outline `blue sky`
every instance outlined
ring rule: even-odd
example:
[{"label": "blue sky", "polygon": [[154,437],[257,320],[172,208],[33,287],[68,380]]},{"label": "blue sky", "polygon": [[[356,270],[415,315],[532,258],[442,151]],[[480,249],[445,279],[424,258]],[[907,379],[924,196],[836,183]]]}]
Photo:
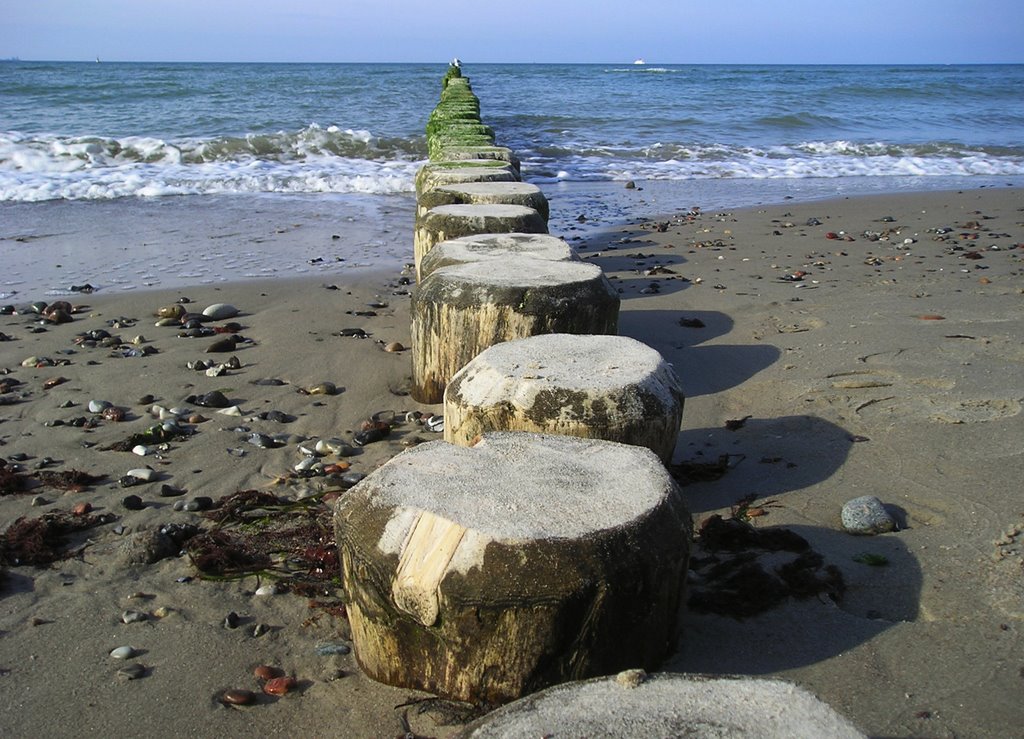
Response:
[{"label": "blue sky", "polygon": [[1017,0],[616,0],[377,0],[373,2],[336,0],[5,0],[0,22],[0,57],[58,60],[90,60],[97,56],[109,61],[436,62],[456,55],[469,62],[624,62],[641,56],[651,63],[974,63],[1024,62],[1024,2]]}]

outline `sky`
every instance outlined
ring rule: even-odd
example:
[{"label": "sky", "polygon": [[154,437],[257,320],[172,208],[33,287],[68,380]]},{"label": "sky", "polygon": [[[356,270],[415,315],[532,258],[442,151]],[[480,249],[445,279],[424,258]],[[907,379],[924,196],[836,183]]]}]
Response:
[{"label": "sky", "polygon": [[0,0],[0,57],[29,60],[180,61],[345,62],[439,62],[457,56],[468,62],[621,63],[643,58],[650,64],[1024,63],[1024,2],[1020,0],[663,0],[331,0]]}]

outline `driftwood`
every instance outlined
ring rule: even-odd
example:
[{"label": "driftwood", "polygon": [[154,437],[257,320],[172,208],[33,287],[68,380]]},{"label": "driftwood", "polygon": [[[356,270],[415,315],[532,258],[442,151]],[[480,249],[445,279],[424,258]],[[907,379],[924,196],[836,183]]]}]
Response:
[{"label": "driftwood", "polygon": [[676,647],[690,538],[690,518],[679,490],[657,458],[646,449],[596,440],[522,433],[487,434],[473,449],[438,441],[414,447],[385,464],[337,502],[335,522],[356,657],[366,674],[381,682],[475,703],[504,703],[551,684],[636,667],[653,669]]},{"label": "driftwood", "polygon": [[435,245],[423,258],[420,265],[422,279],[439,268],[461,264],[496,259],[502,260],[512,257],[519,256],[552,261],[579,261],[578,257],[572,248],[562,239],[546,234],[506,233],[508,234],[483,234],[450,239]]},{"label": "driftwood", "polygon": [[484,349],[503,341],[546,333],[613,334],[617,331],[619,296],[598,266],[587,263],[548,261],[522,257],[493,260],[446,267],[435,271],[413,291],[411,341],[413,359],[412,396],[421,403],[440,403],[445,386],[454,374]]},{"label": "driftwood", "polygon": [[439,242],[458,237],[488,233],[547,233],[547,224],[543,217],[534,209],[518,205],[491,204],[457,205],[440,206],[430,209],[417,221],[414,234],[414,257],[418,280],[422,258]]},{"label": "driftwood", "polygon": [[480,435],[489,431],[530,431],[601,439],[648,447],[666,463],[671,461],[682,416],[684,397],[677,375],[657,351],[629,337],[550,334],[506,342],[486,349],[453,376],[444,393],[445,441],[468,446]]}]

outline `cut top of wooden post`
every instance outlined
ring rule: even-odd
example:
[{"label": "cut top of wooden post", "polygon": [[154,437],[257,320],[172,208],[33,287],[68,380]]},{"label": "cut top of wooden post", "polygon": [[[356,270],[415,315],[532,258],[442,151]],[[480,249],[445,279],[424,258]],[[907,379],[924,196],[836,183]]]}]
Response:
[{"label": "cut top of wooden post", "polygon": [[441,579],[435,571],[427,572],[427,559],[417,554],[426,538],[436,543],[447,561],[443,568],[464,572],[482,564],[483,548],[490,540],[511,543],[536,540],[581,538],[606,530],[620,528],[645,517],[667,503],[682,505],[681,493],[657,457],[644,448],[600,440],[542,434],[500,432],[485,434],[474,447],[461,447],[438,441],[418,445],[391,459],[339,501],[338,516],[354,507],[367,506],[394,510],[377,545],[382,554],[395,554],[410,569],[424,572],[423,582],[438,583]]},{"label": "cut top of wooden post", "polygon": [[587,300],[585,307],[596,313],[599,307],[616,319],[613,323],[617,326],[617,312],[620,298],[599,266],[590,263],[573,261],[552,261],[512,255],[506,259],[486,260],[455,265],[438,269],[431,274],[429,282],[424,279],[418,294],[421,299],[462,308],[492,304],[514,307],[516,312],[525,315],[554,315],[572,308],[575,301]]},{"label": "cut top of wooden post", "polygon": [[448,240],[435,245],[423,258],[420,267],[421,276],[425,278],[434,271],[443,267],[489,260],[502,260],[518,256],[550,261],[579,261],[575,251],[562,239],[548,234],[506,233],[502,234],[485,234],[466,236]]},{"label": "cut top of wooden post", "polygon": [[497,160],[458,160],[456,161],[432,162],[421,167],[416,176],[416,190],[418,196],[440,186],[473,182],[494,182],[498,181],[511,182],[519,181],[519,175],[510,164]]},{"label": "cut top of wooden post", "polygon": [[500,400],[508,400],[530,406],[538,393],[552,387],[575,391],[612,391],[637,383],[643,383],[644,389],[665,406],[678,402],[683,393],[678,378],[659,352],[649,346],[629,337],[601,335],[547,334],[508,341],[490,347],[483,352],[460,373],[462,380],[458,393],[463,400],[474,405],[484,405]]},{"label": "cut top of wooden post", "polygon": [[566,736],[600,739],[626,739],[630,737],[678,737],[709,736],[737,738],[789,739],[798,738],[862,739],[866,736],[824,702],[799,686],[781,680],[665,673],[647,675],[640,670],[629,670],[614,676],[561,684],[526,697],[490,713],[465,727],[460,739],[534,739],[545,735],[554,727],[572,727]]},{"label": "cut top of wooden post", "polygon": [[671,459],[682,414],[684,395],[675,372],[655,349],[626,336],[546,334],[500,343],[486,349],[453,376],[445,391],[445,440],[466,445],[482,432],[495,430],[547,432],[598,438],[645,446],[667,461]]},{"label": "cut top of wooden post", "polygon": [[336,514],[343,519],[352,514],[365,519],[364,506],[392,511],[376,547],[382,555],[399,557],[391,594],[396,606],[425,626],[433,626],[439,615],[438,591],[447,572],[465,573],[484,564],[484,550],[491,541],[511,544],[542,540],[577,539],[640,522],[668,506],[685,511],[679,490],[656,456],[647,449],[599,440],[528,433],[491,433],[472,448],[456,446],[440,441],[421,444],[392,459],[341,499]]},{"label": "cut top of wooden post", "polygon": [[549,206],[546,198],[537,186],[524,182],[495,181],[485,182],[475,181],[471,182],[439,186],[434,189],[420,194],[418,201],[418,211],[420,215],[432,208],[444,205],[459,204],[503,204],[520,205],[536,209],[547,222],[549,215]]}]

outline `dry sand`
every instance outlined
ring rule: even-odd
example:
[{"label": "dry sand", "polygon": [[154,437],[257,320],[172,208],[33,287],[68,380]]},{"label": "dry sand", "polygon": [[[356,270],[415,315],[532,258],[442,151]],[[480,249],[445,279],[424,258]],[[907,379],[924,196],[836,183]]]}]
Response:
[{"label": "dry sand", "polygon": [[[684,488],[697,523],[753,493],[766,515],[752,519],[757,528],[784,524],[802,535],[846,578],[845,598],[793,600],[752,619],[689,612],[680,650],[664,667],[672,671],[783,677],[811,690],[869,734],[881,736],[1006,736],[1019,734],[1022,721],[1024,578],[1019,540],[1024,514],[1020,500],[1024,341],[1021,304],[1024,225],[1021,190],[985,190],[786,204],[729,213],[689,213],[689,202],[661,221],[636,223],[576,246],[623,288],[620,332],[650,344],[674,364],[688,396],[675,461],[729,461],[724,476]],[[118,519],[70,538],[79,555],[47,567],[8,566],[0,600],[0,734],[7,736],[397,736],[403,732],[400,704],[425,696],[376,684],[360,674],[352,655],[319,656],[315,646],[344,642],[345,622],[294,594],[254,595],[258,581],[203,582],[187,557],[171,557],[149,565],[127,565],[120,551],[131,535],[169,523],[210,523],[157,494],[163,483],[215,498],[253,487],[295,497],[323,481],[279,480],[300,457],[293,442],[279,449],[257,449],[236,428],[346,439],[368,415],[385,409],[435,411],[403,396],[411,369],[408,352],[386,353],[379,342],[409,342],[408,302],[395,270],[333,280],[256,282],[76,299],[90,307],[71,322],[34,334],[27,316],[0,316],[0,362],[19,402],[0,406],[0,457],[26,453],[26,471],[51,456],[54,470],[76,469],[108,477],[79,493],[42,488],[0,499],[0,525],[86,502]],[[225,301],[241,308],[240,368],[215,379],[185,368],[189,360],[231,357],[202,352],[213,339],[177,339],[175,329],[154,327],[152,312],[185,294],[198,307]],[[202,408],[208,420],[156,458],[98,449],[151,425],[142,396],[168,407],[211,389],[222,389],[244,414],[233,418]],[[903,518],[903,530],[867,539],[842,533],[838,521],[843,501],[865,494],[877,495]],[[276,665],[299,679],[296,692],[244,708],[225,708],[216,699],[225,688],[260,688],[251,671],[258,664]],[[159,353],[127,358],[73,344],[74,336],[119,317],[136,319],[134,326],[110,330],[126,339],[141,334]],[[402,449],[402,438],[438,436],[408,423],[347,461],[365,473]],[[85,415],[88,400],[105,399],[130,410],[127,420],[86,429],[44,424]],[[147,671],[139,680],[120,680],[110,649],[133,645]],[[419,735],[451,736],[458,728],[439,725],[413,707],[407,718]],[[117,478],[147,462],[160,472],[160,481],[123,489]],[[297,393],[325,380],[345,390],[334,397]],[[288,425],[260,420],[254,414],[274,409],[296,416]],[[70,361],[61,367],[21,367],[30,355]],[[853,559],[864,552],[884,555],[888,566],[874,568]],[[144,510],[124,510],[120,499],[134,492],[145,500]],[[151,614],[142,623],[120,623],[125,609]],[[334,335],[349,326],[372,333],[364,340]],[[382,301],[375,318],[349,315]],[[232,610],[243,618],[236,630],[222,624]],[[259,378],[280,378],[285,386],[253,385]],[[59,375],[68,380],[46,391],[42,383]],[[887,240],[871,241],[862,233],[888,231]],[[750,416],[738,430],[727,430],[725,422]],[[17,295],[19,306],[41,296]],[[643,274],[660,265],[672,273]]]}]

